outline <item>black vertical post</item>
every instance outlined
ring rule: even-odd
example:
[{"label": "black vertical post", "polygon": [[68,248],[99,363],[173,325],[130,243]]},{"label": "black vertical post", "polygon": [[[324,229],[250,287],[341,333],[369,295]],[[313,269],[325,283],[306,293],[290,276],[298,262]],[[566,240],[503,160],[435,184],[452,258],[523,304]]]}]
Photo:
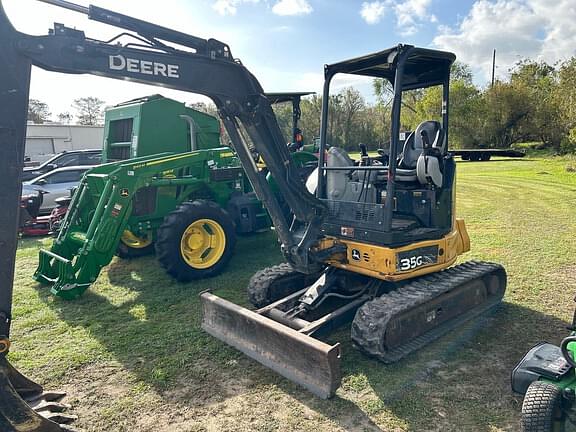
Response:
[{"label": "black vertical post", "polygon": [[495,86],[494,85],[495,79],[495,65],[496,53],[496,49],[493,50],[492,68],[492,72],[491,87]]},{"label": "black vertical post", "polygon": [[389,164],[387,180],[386,197],[384,208],[383,229],[385,232],[391,231],[394,207],[395,183],[395,179],[397,164],[397,154],[399,137],[402,96],[404,66],[407,55],[411,49],[398,46],[397,63],[394,86],[394,93],[391,117],[391,134],[389,156]]},{"label": "black vertical post", "polygon": [[299,121],[301,117],[301,110],[300,106],[301,98],[300,96],[294,96],[293,103],[293,124],[292,139],[292,143],[296,143],[297,138],[297,134]]},{"label": "black vertical post", "polygon": [[15,37],[18,33],[9,24],[1,4],[0,5],[0,18],[4,18],[0,26],[0,85],[0,97],[2,101],[0,105],[0,247],[0,339],[9,337],[11,318],[14,272],[17,243],[20,195],[25,143],[31,65],[30,61],[18,53],[15,48],[16,44]]},{"label": "black vertical post", "polygon": [[320,134],[319,159],[318,179],[316,195],[319,198],[325,198],[325,172],[323,168],[325,165],[325,158],[328,123],[330,88],[330,83],[333,75],[327,75],[325,71],[325,80],[323,88],[322,111],[321,115]]},{"label": "black vertical post", "polygon": [[450,80],[449,75],[444,82],[443,85],[442,110],[442,126],[444,130],[444,140],[446,144],[445,148],[448,149],[449,118],[449,84]]}]

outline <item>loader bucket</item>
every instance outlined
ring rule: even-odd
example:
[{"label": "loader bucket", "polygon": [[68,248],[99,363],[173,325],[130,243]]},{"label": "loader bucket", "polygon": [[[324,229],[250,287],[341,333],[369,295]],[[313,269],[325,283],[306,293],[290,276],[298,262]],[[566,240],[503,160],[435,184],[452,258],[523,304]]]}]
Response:
[{"label": "loader bucket", "polygon": [[[4,432],[60,432],[73,430],[60,423],[66,423],[73,421],[76,417],[60,413],[68,406],[56,402],[63,397],[64,393],[44,393],[42,387],[28,379],[11,366],[4,356],[0,356],[0,430]],[[44,413],[41,416],[38,412]]]},{"label": "loader bucket", "polygon": [[45,284],[51,284],[51,293],[67,300],[72,300],[82,295],[86,289],[90,286],[89,282],[80,282],[77,277],[77,271],[74,267],[71,261],[51,251],[41,249],[39,253],[39,265],[33,277],[39,282]]},{"label": "loader bucket", "polygon": [[206,332],[232,346],[281,375],[302,386],[321,398],[326,399],[333,396],[341,381],[340,358],[340,344],[329,345],[252,311],[248,310],[209,293],[203,293],[201,299],[203,312],[202,327]]}]

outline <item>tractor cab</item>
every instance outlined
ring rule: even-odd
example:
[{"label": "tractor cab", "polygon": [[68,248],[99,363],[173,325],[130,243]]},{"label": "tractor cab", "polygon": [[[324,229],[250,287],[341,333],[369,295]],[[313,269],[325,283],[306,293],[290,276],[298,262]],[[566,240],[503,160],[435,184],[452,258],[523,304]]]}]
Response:
[{"label": "tractor cab", "polygon": [[302,150],[304,146],[304,137],[302,131],[299,127],[299,123],[301,116],[301,111],[300,104],[302,97],[314,94],[314,92],[277,92],[273,93],[265,93],[271,105],[286,103],[290,102],[292,105],[292,131],[291,142],[287,144],[291,152],[294,152]]}]

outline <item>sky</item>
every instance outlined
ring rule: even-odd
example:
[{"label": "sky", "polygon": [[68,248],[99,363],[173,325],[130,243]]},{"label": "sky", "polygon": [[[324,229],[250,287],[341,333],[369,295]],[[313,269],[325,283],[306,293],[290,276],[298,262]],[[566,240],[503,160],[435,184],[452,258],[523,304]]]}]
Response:
[{"label": "sky", "polygon": [[[553,64],[576,55],[576,0],[387,0],[379,1],[329,0],[94,0],[93,4],[203,38],[216,38],[228,44],[232,52],[259,80],[265,91],[322,91],[323,65],[380,50],[402,43],[453,51],[459,60],[470,65],[477,85],[484,86],[490,81],[492,52],[496,48],[497,77],[504,78],[515,63],[524,58],[546,61]],[[138,84],[85,75],[76,76],[53,73],[33,68],[31,97],[48,103],[54,118],[59,113],[72,111],[71,104],[76,97],[97,96],[109,105],[145,95],[159,93],[188,103],[206,100],[200,96]],[[84,15],[31,0],[1,0],[16,29],[31,34],[43,35],[57,22],[82,30],[91,38],[105,40],[117,34],[118,30],[107,25],[91,21]],[[344,79],[334,84],[339,88],[355,82]],[[370,87],[363,85],[365,96],[370,100]],[[73,0],[76,4],[89,5],[87,0]]]}]

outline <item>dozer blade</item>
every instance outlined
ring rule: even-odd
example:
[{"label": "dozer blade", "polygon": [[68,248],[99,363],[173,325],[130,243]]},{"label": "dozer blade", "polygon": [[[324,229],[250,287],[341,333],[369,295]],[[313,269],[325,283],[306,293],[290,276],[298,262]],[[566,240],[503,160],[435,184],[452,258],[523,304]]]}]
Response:
[{"label": "dozer blade", "polygon": [[73,421],[77,417],[62,413],[68,406],[57,402],[66,394],[58,392],[44,392],[41,386],[30,380],[20,373],[8,362],[4,356],[0,356],[0,431],[5,432],[54,432],[73,431],[73,429],[63,424]]},{"label": "dozer blade", "polygon": [[290,380],[299,384],[324,400],[333,396],[341,381],[340,358],[340,344],[329,345],[252,311],[248,310],[209,293],[203,293],[201,299],[203,312],[202,327],[206,332],[243,352],[245,354]]}]

